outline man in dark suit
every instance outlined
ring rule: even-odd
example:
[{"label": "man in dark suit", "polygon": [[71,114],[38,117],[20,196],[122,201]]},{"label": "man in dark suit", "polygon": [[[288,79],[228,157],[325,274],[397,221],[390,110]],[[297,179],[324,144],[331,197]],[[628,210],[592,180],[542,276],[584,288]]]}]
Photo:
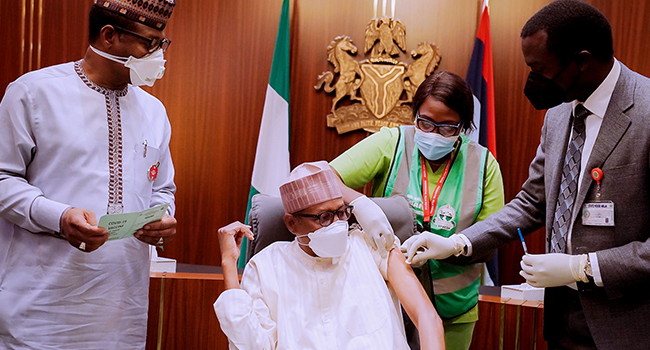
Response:
[{"label": "man in dark suit", "polygon": [[602,13],[589,4],[574,0],[559,0],[550,4],[531,17],[522,30],[522,49],[526,63],[531,69],[524,92],[536,109],[548,108],[537,153],[529,169],[530,175],[515,198],[499,212],[452,237],[414,237],[403,244],[408,261],[445,258],[453,254],[477,257],[518,238],[517,228],[526,235],[546,225],[547,239],[547,254],[523,256],[520,274],[533,286],[546,287],[544,335],[551,349],[647,349],[650,326],[650,197],[650,80],[630,70],[613,57],[611,26]]}]

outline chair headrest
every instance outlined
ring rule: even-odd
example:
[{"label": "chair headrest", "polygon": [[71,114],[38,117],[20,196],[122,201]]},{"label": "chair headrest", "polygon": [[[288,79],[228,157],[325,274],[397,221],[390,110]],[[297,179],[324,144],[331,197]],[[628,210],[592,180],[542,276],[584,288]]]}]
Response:
[{"label": "chair headrest", "polygon": [[[249,214],[249,223],[255,239],[253,241],[249,241],[247,251],[247,261],[255,254],[263,249],[270,244],[277,241],[293,241],[295,237],[286,227],[283,219],[284,215],[284,211],[281,198],[260,194],[256,194],[252,199]],[[401,196],[394,196],[385,198],[375,197],[371,198],[385,213],[397,237],[403,242],[408,238],[417,233],[417,224],[415,213],[411,208],[407,200]]]}]

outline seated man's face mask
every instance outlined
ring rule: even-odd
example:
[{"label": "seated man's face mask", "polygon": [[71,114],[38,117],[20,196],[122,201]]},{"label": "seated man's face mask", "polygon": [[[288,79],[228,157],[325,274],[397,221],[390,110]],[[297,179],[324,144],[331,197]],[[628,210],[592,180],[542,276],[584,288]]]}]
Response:
[{"label": "seated man's face mask", "polygon": [[124,64],[124,66],[130,69],[130,75],[131,85],[138,86],[146,85],[150,87],[154,85],[155,81],[163,77],[165,70],[164,66],[166,61],[163,55],[163,50],[159,49],[152,53],[142,58],[135,58],[134,56],[124,57],[116,56],[99,50],[90,45],[91,50],[100,56],[115,62]]},{"label": "seated man's face mask", "polygon": [[316,254],[320,257],[329,258],[340,257],[346,252],[348,243],[348,221],[339,220],[327,226],[304,235],[296,235],[297,238],[308,236],[310,240],[309,244],[305,244],[298,241],[299,244],[305,246],[309,246],[315,254]]}]

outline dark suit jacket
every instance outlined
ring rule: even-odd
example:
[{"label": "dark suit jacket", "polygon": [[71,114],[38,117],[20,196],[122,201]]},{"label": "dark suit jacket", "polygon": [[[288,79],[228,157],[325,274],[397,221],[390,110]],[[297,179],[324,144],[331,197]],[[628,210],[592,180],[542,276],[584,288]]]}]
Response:
[{"label": "dark suit jacket", "polygon": [[[572,254],[596,252],[604,287],[597,287],[592,284],[578,283],[580,298],[591,333],[599,349],[647,349],[650,334],[650,215],[650,80],[630,70],[621,63],[621,72],[605,115],[585,172],[599,166],[604,174],[601,184],[602,199],[614,201],[615,208],[615,227],[583,226],[580,217],[585,200],[595,199],[596,184],[588,172],[584,175],[574,208],[574,226],[571,238]],[[547,112],[537,153],[529,169],[529,177],[516,197],[499,212],[463,231],[472,243],[473,255],[479,256],[518,237],[516,229],[521,228],[522,232],[529,233],[545,225],[548,242],[561,179],[563,160],[570,131],[571,103],[565,103]],[[554,302],[547,300],[544,308],[552,308]]]}]

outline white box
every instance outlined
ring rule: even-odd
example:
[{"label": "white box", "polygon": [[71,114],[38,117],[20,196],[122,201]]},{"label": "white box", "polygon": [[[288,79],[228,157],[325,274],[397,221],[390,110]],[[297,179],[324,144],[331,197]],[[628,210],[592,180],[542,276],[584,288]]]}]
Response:
[{"label": "white box", "polygon": [[520,300],[539,301],[544,301],[544,288],[537,288],[530,285],[526,283],[523,283],[519,285],[505,285],[501,286],[501,298],[508,298]]},{"label": "white box", "polygon": [[167,258],[159,257],[152,257],[150,265],[150,272],[161,272],[176,273],[176,260]]}]

